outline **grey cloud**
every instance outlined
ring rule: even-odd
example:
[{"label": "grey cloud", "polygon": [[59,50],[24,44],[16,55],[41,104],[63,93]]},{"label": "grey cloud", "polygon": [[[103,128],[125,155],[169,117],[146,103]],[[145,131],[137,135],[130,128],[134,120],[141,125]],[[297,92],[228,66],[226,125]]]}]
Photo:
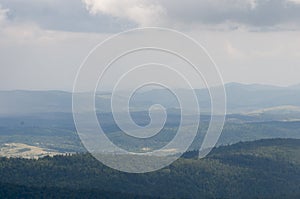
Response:
[{"label": "grey cloud", "polygon": [[2,8],[2,6],[0,3],[0,25],[5,22],[7,17],[7,12],[10,10]]},{"label": "grey cloud", "polygon": [[[0,4],[5,8],[10,9],[8,19],[13,22],[34,22],[44,29],[69,31],[80,32],[114,32],[145,25],[139,23],[138,17],[143,16],[143,21],[154,21],[146,17],[157,20],[155,24],[151,24],[151,26],[160,26],[175,27],[199,25],[206,25],[214,27],[215,25],[231,23],[251,27],[263,29],[275,30],[281,27],[287,27],[291,25],[300,29],[300,3],[295,0],[188,0],[184,1],[180,0],[133,0],[127,5],[134,7],[145,6],[155,4],[163,9],[163,16],[161,13],[155,14],[155,10],[149,11],[147,15],[140,12],[134,13],[130,12],[128,17],[126,13],[116,14],[115,7],[118,1],[111,2],[106,5],[113,8],[107,8],[105,14],[99,9],[97,13],[91,14],[83,0],[20,0],[0,0]],[[87,1],[98,5],[107,2],[102,0]]]},{"label": "grey cloud", "polygon": [[185,1],[183,6],[181,0],[162,0],[161,3],[166,10],[169,20],[174,22],[206,24],[210,24],[212,25],[230,22],[257,27],[263,27],[274,26],[289,23],[300,25],[300,4],[298,3],[287,0],[191,0]]},{"label": "grey cloud", "polygon": [[121,19],[115,18],[111,16],[102,14],[96,15],[90,15],[84,4],[79,0],[25,0],[0,0],[0,4],[5,8],[9,8],[8,19],[9,21],[15,23],[34,23],[38,24],[41,28],[51,30],[73,31],[76,32],[112,32],[119,31],[126,28],[134,26],[134,23]]},{"label": "grey cloud", "polygon": [[[99,8],[92,10],[100,14],[103,12],[122,17],[129,18],[133,21],[137,21],[142,16],[151,18],[144,21],[149,21],[157,16],[160,16],[159,21],[155,21],[157,25],[163,24],[170,27],[174,26],[178,27],[182,26],[201,25],[211,25],[211,26],[230,23],[247,26],[263,28],[277,27],[289,25],[300,25],[300,0],[188,0],[184,1],[180,0],[131,0],[122,11],[115,8],[121,5],[121,3],[117,1],[95,0],[86,0],[88,5],[94,8]],[[162,13],[154,13],[155,9],[147,13],[152,15],[141,14],[141,12],[137,12],[134,17],[131,11],[127,16],[125,11],[135,7],[146,7],[148,4],[155,5],[155,7],[160,7],[159,11],[163,10]],[[117,9],[119,13],[115,13]],[[144,23],[140,23],[141,27]]]}]

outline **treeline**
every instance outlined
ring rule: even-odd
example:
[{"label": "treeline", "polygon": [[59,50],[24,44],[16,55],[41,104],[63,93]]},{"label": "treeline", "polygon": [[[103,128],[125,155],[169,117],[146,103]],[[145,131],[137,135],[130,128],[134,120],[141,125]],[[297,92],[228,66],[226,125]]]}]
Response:
[{"label": "treeline", "polygon": [[77,190],[64,188],[54,187],[35,187],[23,186],[11,184],[0,184],[0,199],[10,199],[12,198],[19,199],[25,198],[32,199],[52,198],[51,199],[63,198],[82,199],[87,198],[94,199],[92,198],[111,199],[164,199],[159,197],[153,197],[142,195],[129,194],[125,193],[115,192],[104,191],[97,189],[75,189]]},{"label": "treeline", "polygon": [[275,139],[241,143],[233,145],[216,148],[204,159],[198,160],[196,151],[187,153],[181,158],[168,167],[155,172],[142,174],[130,174],[117,171],[109,168],[100,163],[88,154],[80,154],[69,156],[46,157],[38,160],[14,159],[0,158],[0,198],[117,198],[176,198],[250,198],[300,198],[300,140],[284,139]]}]

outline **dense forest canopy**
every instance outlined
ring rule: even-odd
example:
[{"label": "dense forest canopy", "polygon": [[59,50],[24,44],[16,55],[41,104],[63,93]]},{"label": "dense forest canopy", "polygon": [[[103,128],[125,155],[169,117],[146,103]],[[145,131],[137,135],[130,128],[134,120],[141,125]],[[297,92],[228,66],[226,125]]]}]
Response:
[{"label": "dense forest canopy", "polygon": [[173,198],[280,198],[300,198],[300,140],[290,139],[273,139],[241,143],[215,148],[205,159],[196,159],[197,151],[189,151],[181,158],[168,167],[158,171],[144,174],[130,174],[117,171],[104,166],[88,154],[80,154],[65,156],[46,157],[36,160],[29,160],[17,158],[0,158],[1,198],[38,198],[62,198],[66,196],[70,198]]}]

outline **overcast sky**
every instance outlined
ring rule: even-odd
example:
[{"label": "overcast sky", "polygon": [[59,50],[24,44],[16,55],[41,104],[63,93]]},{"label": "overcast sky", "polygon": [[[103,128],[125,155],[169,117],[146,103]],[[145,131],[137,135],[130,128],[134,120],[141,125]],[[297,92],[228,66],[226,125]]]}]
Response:
[{"label": "overcast sky", "polygon": [[157,0],[21,0],[0,0],[0,90],[23,89],[44,89],[71,90],[76,73],[82,61],[93,47],[111,35],[126,30],[139,27],[156,26],[172,28],[183,32],[193,37],[205,47],[217,64],[225,82],[258,83],[280,85],[284,86],[300,83],[300,0]]}]

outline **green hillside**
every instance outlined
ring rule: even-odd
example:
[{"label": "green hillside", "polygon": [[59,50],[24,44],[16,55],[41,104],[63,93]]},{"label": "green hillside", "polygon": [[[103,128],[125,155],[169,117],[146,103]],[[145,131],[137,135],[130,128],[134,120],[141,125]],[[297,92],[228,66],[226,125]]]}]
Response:
[{"label": "green hillside", "polygon": [[64,198],[66,194],[71,198],[145,198],[146,196],[159,198],[276,198],[300,198],[300,140],[290,139],[274,139],[240,143],[229,146],[225,146],[214,149],[209,156],[201,160],[194,158],[197,153],[192,151],[187,153],[180,159],[168,167],[159,171],[143,174],[131,174],[119,172],[106,167],[87,154],[79,154],[71,156],[65,156],[47,157],[37,160],[14,159],[0,158],[0,165],[1,192],[0,198],[7,196],[11,198],[29,198],[33,195],[48,198]]}]

